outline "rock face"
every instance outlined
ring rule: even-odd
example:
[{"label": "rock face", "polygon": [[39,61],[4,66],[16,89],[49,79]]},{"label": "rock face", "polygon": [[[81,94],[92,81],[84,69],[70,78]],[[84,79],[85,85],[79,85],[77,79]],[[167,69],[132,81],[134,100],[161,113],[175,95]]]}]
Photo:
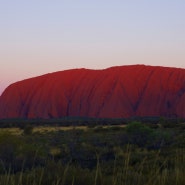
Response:
[{"label": "rock face", "polygon": [[75,69],[52,73],[18,82],[11,85],[5,90],[0,98],[0,118],[57,118],[65,116],[73,116],[111,118],[138,116],[176,116],[185,118],[185,69],[161,67],[156,67],[140,65],[134,65],[130,66],[124,66],[114,67],[102,70]]}]

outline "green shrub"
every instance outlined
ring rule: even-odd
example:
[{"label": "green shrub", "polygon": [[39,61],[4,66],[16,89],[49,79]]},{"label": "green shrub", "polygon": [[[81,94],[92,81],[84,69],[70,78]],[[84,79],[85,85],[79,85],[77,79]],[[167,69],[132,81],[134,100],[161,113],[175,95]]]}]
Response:
[{"label": "green shrub", "polygon": [[34,127],[30,125],[26,125],[23,129],[23,133],[26,135],[31,135],[33,133],[33,129]]}]

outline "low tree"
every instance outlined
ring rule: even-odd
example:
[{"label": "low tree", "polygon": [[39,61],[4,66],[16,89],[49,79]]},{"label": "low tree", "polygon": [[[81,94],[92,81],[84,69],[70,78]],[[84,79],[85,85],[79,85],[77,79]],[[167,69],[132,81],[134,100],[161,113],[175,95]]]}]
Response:
[{"label": "low tree", "polygon": [[23,133],[26,135],[31,135],[33,133],[33,129],[34,127],[30,125],[26,125],[23,129]]},{"label": "low tree", "polygon": [[129,142],[132,144],[138,145],[140,147],[144,147],[149,145],[152,140],[152,139],[154,135],[154,130],[149,127],[139,122],[131,122],[131,123],[127,125],[126,129],[127,135],[128,133]]}]

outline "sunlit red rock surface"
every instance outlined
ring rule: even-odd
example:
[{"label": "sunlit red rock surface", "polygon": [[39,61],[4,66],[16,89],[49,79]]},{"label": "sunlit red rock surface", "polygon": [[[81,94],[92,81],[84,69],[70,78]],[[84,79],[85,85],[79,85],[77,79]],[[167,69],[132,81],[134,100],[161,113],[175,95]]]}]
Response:
[{"label": "sunlit red rock surface", "polygon": [[11,85],[6,89],[0,98],[0,118],[48,118],[68,116],[103,117],[112,117],[110,118],[137,116],[172,116],[185,117],[185,69],[147,66],[141,65],[135,65],[131,66],[126,66],[114,67],[102,70],[75,69],[52,73],[18,82]]}]

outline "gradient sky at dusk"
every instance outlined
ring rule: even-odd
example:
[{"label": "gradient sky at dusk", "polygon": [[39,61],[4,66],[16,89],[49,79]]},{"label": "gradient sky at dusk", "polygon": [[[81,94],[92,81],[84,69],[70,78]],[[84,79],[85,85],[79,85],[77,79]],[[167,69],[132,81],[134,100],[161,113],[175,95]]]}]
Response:
[{"label": "gradient sky at dusk", "polygon": [[153,1],[145,0],[73,0],[0,0],[0,92],[11,83],[23,79],[51,72],[72,68],[91,68],[96,69],[119,65],[141,64],[167,66],[185,68],[185,0],[157,0]]}]

